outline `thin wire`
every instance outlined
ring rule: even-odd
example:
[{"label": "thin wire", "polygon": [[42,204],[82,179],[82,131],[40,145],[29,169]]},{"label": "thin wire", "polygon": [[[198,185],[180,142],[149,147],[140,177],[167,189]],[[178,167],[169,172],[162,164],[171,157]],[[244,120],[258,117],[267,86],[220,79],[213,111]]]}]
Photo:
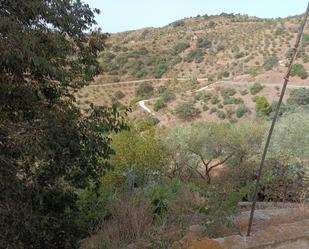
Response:
[{"label": "thin wire", "polygon": [[263,170],[266,157],[271,138],[274,129],[278,116],[280,109],[286,90],[290,75],[293,64],[294,61],[297,55],[297,51],[299,46],[306,22],[308,17],[309,11],[309,3],[308,1],[307,9],[305,13],[303,21],[300,27],[293,51],[293,55],[290,60],[287,72],[285,77],[284,78],[284,83],[281,92],[277,107],[272,122],[267,138],[262,156],[260,164],[258,176],[256,181],[256,185],[253,197],[252,206],[250,216],[247,233],[247,236],[250,236],[252,225],[255,210],[257,198],[257,195]]}]

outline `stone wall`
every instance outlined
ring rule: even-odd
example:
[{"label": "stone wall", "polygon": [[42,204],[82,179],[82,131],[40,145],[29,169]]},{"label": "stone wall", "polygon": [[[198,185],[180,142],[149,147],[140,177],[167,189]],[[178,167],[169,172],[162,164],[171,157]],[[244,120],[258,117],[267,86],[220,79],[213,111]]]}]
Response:
[{"label": "stone wall", "polygon": [[276,226],[272,226],[265,229],[257,232],[253,234],[249,237],[244,237],[239,235],[222,238],[214,239],[215,240],[204,239],[197,241],[190,246],[189,249],[309,249],[309,220],[301,221],[289,224],[284,224]]}]

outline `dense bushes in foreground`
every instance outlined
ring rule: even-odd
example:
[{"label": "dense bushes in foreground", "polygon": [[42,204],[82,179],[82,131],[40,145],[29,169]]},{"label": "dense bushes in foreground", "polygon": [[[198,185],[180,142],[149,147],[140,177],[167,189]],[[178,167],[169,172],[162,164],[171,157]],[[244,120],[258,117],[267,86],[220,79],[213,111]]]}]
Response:
[{"label": "dense bushes in foreground", "polygon": [[[101,212],[104,218],[95,216],[89,225],[98,224],[96,233],[84,242],[83,248],[121,248],[133,243],[141,248],[169,248],[173,241],[180,239],[188,227],[193,224],[199,224],[205,227],[205,235],[213,237],[237,233],[237,228],[230,222],[230,218],[237,213],[237,201],[251,199],[257,172],[260,153],[269,123],[218,124],[203,122],[197,122],[189,126],[178,126],[162,130],[158,129],[125,131],[113,136],[112,146],[117,153],[110,159],[115,169],[106,172],[102,180],[102,193],[111,193],[105,201],[104,208]],[[308,181],[307,175],[309,144],[307,134],[309,134],[308,113],[296,114],[281,117],[272,141],[259,195],[259,201],[303,201],[307,193]],[[280,138],[286,133],[289,129],[289,139],[284,141]]]}]

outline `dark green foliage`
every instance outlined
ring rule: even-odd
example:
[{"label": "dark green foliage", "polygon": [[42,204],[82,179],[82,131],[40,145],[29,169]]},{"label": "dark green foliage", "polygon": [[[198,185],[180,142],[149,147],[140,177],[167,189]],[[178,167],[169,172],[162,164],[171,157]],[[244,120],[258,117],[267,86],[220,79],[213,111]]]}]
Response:
[{"label": "dark green foliage", "polygon": [[166,104],[161,100],[163,99],[159,99],[155,101],[154,106],[154,110],[157,111],[158,111],[166,106]]},{"label": "dark green foliage", "polygon": [[119,91],[115,92],[114,97],[117,99],[121,99],[125,97],[125,95],[121,90],[117,90]]},{"label": "dark green foliage", "polygon": [[244,116],[249,110],[245,105],[242,105],[238,107],[235,112],[238,119],[239,118],[240,118]]},{"label": "dark green foliage", "polygon": [[140,84],[137,88],[135,92],[136,97],[137,96],[144,97],[149,97],[153,95],[154,91],[154,89],[151,83],[149,82],[144,82]]},{"label": "dark green foliage", "polygon": [[218,110],[217,113],[218,118],[222,119],[223,121],[226,117],[226,115],[224,111]]},{"label": "dark green foliage", "polygon": [[170,90],[166,90],[162,95],[161,98],[164,103],[170,102],[171,100],[175,99],[176,95],[175,97],[175,93]]},{"label": "dark green foliage", "polygon": [[191,46],[190,45],[188,42],[180,42],[174,46],[173,50],[174,54],[178,54],[182,52]]},{"label": "dark green foliage", "polygon": [[223,73],[222,71],[222,76],[226,78],[230,76],[230,73],[228,71],[224,71]]},{"label": "dark green foliage", "polygon": [[217,108],[216,107],[212,107],[210,110],[210,114],[217,112]]},{"label": "dark green foliage", "polygon": [[223,98],[227,98],[231,96],[234,96],[236,94],[236,90],[233,88],[222,88],[220,91],[221,95]]},{"label": "dark green foliage", "polygon": [[175,109],[175,113],[177,116],[178,117],[184,120],[190,120],[195,117],[199,115],[200,114],[200,110],[196,108],[192,102],[182,102],[184,103],[180,103]]},{"label": "dark green foliage", "polygon": [[205,103],[202,107],[203,111],[208,111],[209,109],[209,108]]},{"label": "dark green foliage", "polygon": [[258,97],[257,101],[256,102],[256,109],[257,113],[261,114],[262,115],[266,116],[270,114],[272,110],[270,105],[267,100],[266,97],[262,96],[263,97]]},{"label": "dark green foliage", "polygon": [[253,96],[254,95],[260,92],[264,87],[262,84],[258,83],[254,83],[250,88],[250,92]]},{"label": "dark green foliage", "polygon": [[178,20],[180,21],[177,21],[173,23],[172,24],[172,25],[174,28],[181,27],[185,26],[185,22],[182,20]]},{"label": "dark green foliage", "polygon": [[157,78],[161,78],[166,71],[167,71],[168,67],[166,61],[162,59],[161,59],[157,61],[154,68],[154,77]]},{"label": "dark green foliage", "polygon": [[189,62],[196,61],[194,62],[199,63],[203,61],[204,54],[205,54],[203,50],[199,48],[191,50],[185,58],[186,63],[187,62]]},{"label": "dark green foliage", "polygon": [[235,55],[235,59],[239,59],[245,56],[245,53],[243,52],[239,52]]},{"label": "dark green foliage", "polygon": [[302,79],[306,79],[308,77],[308,73],[307,72],[302,64],[295,64],[292,66],[291,75],[292,76],[296,76],[296,75],[300,77]]},{"label": "dark green foliage", "polygon": [[128,57],[125,55],[121,55],[117,57],[116,58],[115,60],[117,64],[122,65],[126,64],[128,61]]},{"label": "dark green foliage", "polygon": [[211,104],[215,105],[216,104],[220,103],[220,99],[217,95],[213,95],[211,98]]},{"label": "dark green foliage", "polygon": [[206,48],[211,48],[212,44],[210,40],[209,40],[205,37],[203,38],[198,38],[197,41],[197,45],[196,43],[197,48],[203,48],[208,49]]},{"label": "dark green foliage", "polygon": [[[106,161],[113,152],[110,146],[110,132],[117,131],[125,127],[123,120],[115,108],[100,108],[92,107],[83,115],[75,105],[72,93],[88,83],[101,70],[96,57],[103,49],[106,36],[98,32],[90,32],[91,27],[95,24],[94,17],[95,13],[88,6],[80,1],[41,0],[29,1],[3,0],[0,5],[0,112],[0,193],[0,248],[22,249],[26,248],[75,249],[84,234],[78,222],[77,191],[89,187],[97,189],[100,179],[109,166]],[[104,59],[113,60],[114,55],[106,53]]]},{"label": "dark green foliage", "polygon": [[278,64],[278,58],[274,57],[270,57],[266,59],[263,65],[263,68],[267,71],[271,70],[274,66]]}]

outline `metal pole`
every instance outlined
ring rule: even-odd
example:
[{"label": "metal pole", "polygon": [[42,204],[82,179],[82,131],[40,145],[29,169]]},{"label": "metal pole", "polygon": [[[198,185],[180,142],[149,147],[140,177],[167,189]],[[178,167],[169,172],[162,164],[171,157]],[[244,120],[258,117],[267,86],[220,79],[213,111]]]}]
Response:
[{"label": "metal pole", "polygon": [[258,176],[256,181],[256,185],[253,197],[252,205],[249,222],[247,233],[247,236],[250,236],[252,225],[255,210],[257,198],[257,195],[261,178],[268,149],[272,134],[278,117],[279,112],[286,90],[294,60],[295,60],[297,54],[297,50],[299,46],[304,29],[308,17],[309,11],[309,3],[308,3],[306,12],[305,13],[304,18],[300,27],[293,51],[293,55],[290,60],[287,72],[285,77],[284,78],[284,83],[281,92],[277,107],[272,122],[267,138],[262,156],[259,169]]}]

